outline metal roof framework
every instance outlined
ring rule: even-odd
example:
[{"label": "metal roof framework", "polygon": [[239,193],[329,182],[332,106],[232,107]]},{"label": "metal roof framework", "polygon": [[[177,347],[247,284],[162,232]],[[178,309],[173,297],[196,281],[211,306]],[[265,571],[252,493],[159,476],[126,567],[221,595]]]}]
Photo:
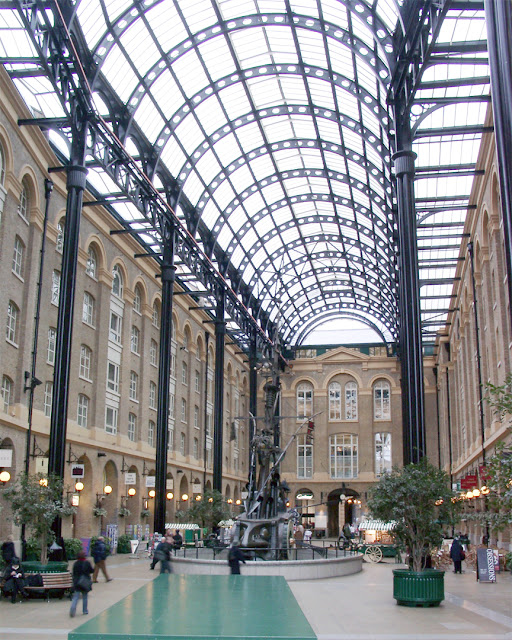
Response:
[{"label": "metal roof framework", "polygon": [[254,328],[264,342],[278,324],[282,342],[291,345],[306,343],[309,331],[331,317],[355,317],[375,329],[387,344],[395,342],[400,334],[398,236],[392,157],[409,126],[412,148],[417,154],[415,186],[421,314],[423,343],[431,342],[448,320],[452,289],[476,165],[490,92],[483,2],[474,0],[196,0],[132,0],[22,1],[0,2],[0,58],[39,124],[49,129],[64,161],[70,157],[70,135],[78,117],[89,120],[88,183],[98,202],[108,206],[125,231],[137,237],[146,253],[160,261],[163,253],[162,220],[172,220],[177,231],[176,253],[177,281],[186,290],[201,292],[205,307],[215,308],[220,289],[226,293],[227,331],[246,351]]}]

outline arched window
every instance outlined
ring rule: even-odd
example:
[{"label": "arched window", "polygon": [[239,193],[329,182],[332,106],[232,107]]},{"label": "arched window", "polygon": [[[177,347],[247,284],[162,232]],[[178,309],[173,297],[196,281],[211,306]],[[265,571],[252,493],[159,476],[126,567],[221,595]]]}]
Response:
[{"label": "arched window", "polygon": [[28,219],[29,203],[29,191],[27,185],[23,182],[22,189],[20,195],[20,199],[18,208],[18,212],[20,216],[26,220]]},{"label": "arched window", "polygon": [[373,395],[374,397],[374,420],[388,420],[391,418],[390,413],[390,387],[389,382],[383,380],[375,382]]},{"label": "arched window", "polygon": [[7,318],[6,331],[6,339],[13,344],[17,346],[17,325],[19,314],[19,310],[17,306],[13,301],[9,301],[8,306]]},{"label": "arched window", "polygon": [[155,300],[155,301],[153,305],[152,316],[152,324],[157,328],[159,328],[160,324],[160,304],[158,300]]},{"label": "arched window", "polygon": [[341,420],[341,385],[337,382],[331,382],[329,385],[329,420]]},{"label": "arched window", "polygon": [[329,437],[330,445],[330,478],[356,478],[358,474],[358,436],[344,433],[334,435]]},{"label": "arched window", "polygon": [[296,397],[297,405],[297,415],[299,420],[312,416],[313,410],[313,387],[311,383],[303,382],[298,385]]},{"label": "arched window", "polygon": [[86,267],[86,274],[95,279],[96,279],[97,275],[97,256],[94,249],[91,245],[88,249],[88,253]]},{"label": "arched window", "polygon": [[345,420],[358,420],[358,388],[355,382],[351,381],[346,383],[345,388]]},{"label": "arched window", "polygon": [[378,475],[391,471],[392,466],[391,453],[391,435],[392,434],[385,432],[375,434],[375,474]]},{"label": "arched window", "polygon": [[113,278],[112,287],[112,294],[122,299],[123,293],[123,280],[121,272],[119,266],[115,265],[112,271]]},{"label": "arched window", "polygon": [[5,182],[5,155],[4,150],[2,145],[0,143],[0,186],[4,187],[3,186]]},{"label": "arched window", "polygon": [[142,303],[142,298],[141,287],[138,285],[136,285],[134,293],[134,297],[133,308],[135,312],[139,314],[141,313]]},{"label": "arched window", "polygon": [[64,238],[65,224],[65,220],[63,217],[57,224],[57,231],[56,250],[61,253],[62,253],[63,249]]}]

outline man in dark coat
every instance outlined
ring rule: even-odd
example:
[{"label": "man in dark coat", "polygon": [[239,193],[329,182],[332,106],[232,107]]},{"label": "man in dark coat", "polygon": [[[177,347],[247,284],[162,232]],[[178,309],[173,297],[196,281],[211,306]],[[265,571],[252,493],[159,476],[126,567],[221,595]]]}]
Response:
[{"label": "man in dark coat", "polygon": [[179,530],[175,530],[175,533],[173,537],[173,543],[174,549],[179,549],[182,547],[183,543],[183,539],[181,535]]},{"label": "man in dark coat", "polygon": [[25,575],[17,557],[13,557],[10,563],[5,570],[3,577],[4,581],[4,585],[3,589],[5,593],[9,593],[11,596],[11,602],[16,603],[17,594],[19,593],[25,597],[27,596],[25,589]]},{"label": "man in dark coat", "polygon": [[456,538],[453,542],[450,549],[450,556],[453,561],[454,567],[454,573],[462,573],[462,561],[464,557],[464,551],[460,541]]},{"label": "man in dark coat", "polygon": [[240,548],[236,542],[234,542],[229,549],[228,556],[228,563],[230,567],[231,574],[236,575],[240,575],[240,562],[243,562],[245,564],[244,556]]},{"label": "man in dark coat", "polygon": [[106,569],[106,559],[108,554],[108,550],[104,541],[104,537],[100,535],[97,539],[92,549],[92,555],[95,564],[93,576],[93,582],[97,582],[97,579],[100,568],[104,575],[107,582],[113,580],[109,576]]}]

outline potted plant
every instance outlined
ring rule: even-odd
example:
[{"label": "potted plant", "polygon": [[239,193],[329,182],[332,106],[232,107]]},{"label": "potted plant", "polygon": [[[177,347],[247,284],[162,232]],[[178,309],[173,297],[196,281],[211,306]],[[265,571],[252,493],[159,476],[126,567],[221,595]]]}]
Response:
[{"label": "potted plant", "polygon": [[96,517],[103,517],[107,515],[107,511],[105,508],[96,506],[93,509],[93,515]]},{"label": "potted plant", "polygon": [[149,509],[143,509],[140,514],[140,517],[143,519],[148,517],[152,514],[151,513]]},{"label": "potted plant", "polygon": [[125,507],[120,507],[118,511],[118,516],[121,517],[128,517],[131,515],[131,511]]},{"label": "potted plant", "polygon": [[430,464],[425,458],[418,463],[412,463],[402,468],[395,468],[381,478],[379,483],[370,490],[368,508],[374,518],[395,523],[393,535],[397,543],[409,551],[410,569],[394,569],[394,596],[398,604],[409,606],[437,606],[444,598],[444,572],[427,567],[431,549],[440,546],[443,538],[442,526],[452,521],[455,506],[447,474]]}]

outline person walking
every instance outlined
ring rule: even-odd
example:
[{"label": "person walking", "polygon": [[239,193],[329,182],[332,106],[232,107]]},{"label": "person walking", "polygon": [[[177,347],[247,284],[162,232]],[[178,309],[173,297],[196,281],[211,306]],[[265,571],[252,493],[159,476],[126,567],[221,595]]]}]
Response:
[{"label": "person walking", "polygon": [[229,549],[228,556],[228,563],[230,567],[230,571],[232,575],[240,575],[240,562],[246,563],[244,556],[237,542],[233,542]]},{"label": "person walking", "polygon": [[155,549],[154,558],[156,562],[160,562],[160,574],[167,573],[171,573],[171,567],[170,563],[171,557],[171,553],[173,546],[173,540],[172,536],[167,536],[164,538],[162,538]]},{"label": "person walking", "polygon": [[81,594],[82,597],[82,610],[84,615],[88,615],[88,593],[92,588],[91,575],[94,571],[93,567],[87,559],[85,551],[81,550],[77,553],[77,559],[73,565],[72,574],[74,590],[71,603],[70,613],[70,617],[75,617],[77,605]]},{"label": "person walking", "polygon": [[454,573],[462,574],[462,560],[465,559],[465,554],[462,545],[459,540],[455,538],[451,546],[450,551],[450,556],[453,562],[454,566]]},{"label": "person walking", "polygon": [[93,582],[96,583],[99,581],[97,579],[100,568],[105,578],[107,583],[113,579],[109,577],[107,572],[106,565],[106,559],[108,554],[108,550],[104,540],[104,536],[99,536],[93,546],[92,551],[92,555],[95,564],[94,568],[93,577]]}]

